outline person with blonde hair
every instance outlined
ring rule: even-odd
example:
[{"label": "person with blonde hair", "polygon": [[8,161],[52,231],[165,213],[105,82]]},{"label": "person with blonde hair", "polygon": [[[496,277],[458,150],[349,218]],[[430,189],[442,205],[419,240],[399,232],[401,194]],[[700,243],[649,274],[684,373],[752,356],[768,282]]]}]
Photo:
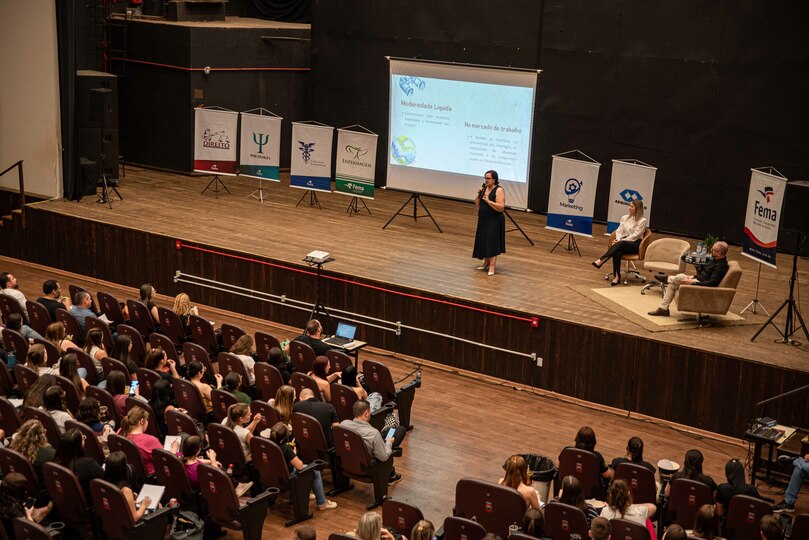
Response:
[{"label": "person with blonde hair", "polygon": [[410,540],[433,540],[435,533],[435,527],[431,521],[422,519],[417,523],[414,526],[411,532]]},{"label": "person with blonde hair", "polygon": [[[148,412],[143,408],[135,406],[123,417],[121,424],[120,435],[129,439],[136,445],[140,454],[143,459],[147,475],[154,475],[155,469],[152,454],[153,450],[163,448],[163,444],[154,436],[146,433],[147,426],[149,419]],[[179,450],[179,442],[175,440],[172,444],[172,452],[176,454]]]},{"label": "person with blonde hair", "polygon": [[291,386],[287,385],[283,385],[277,390],[275,398],[269,400],[269,404],[274,407],[278,411],[282,421],[289,426],[291,423],[291,417],[296,398],[296,390]]},{"label": "person with blonde hair", "polygon": [[656,505],[652,503],[643,503],[633,504],[632,493],[628,483],[622,479],[612,481],[607,492],[607,506],[602,508],[600,516],[610,520],[618,518],[632,521],[646,527],[652,535],[656,534],[654,528],[650,520],[654,515],[656,511]]},{"label": "person with blonde hair", "polygon": [[47,355],[45,346],[39,343],[35,343],[29,347],[26,357],[26,366],[34,371],[39,375],[47,374],[58,375],[58,365],[48,367],[46,364]]},{"label": "person with blonde hair", "polygon": [[49,461],[52,461],[55,455],[55,450],[48,442],[45,428],[39,420],[35,419],[31,419],[24,422],[12,437],[10,448],[22,454],[33,466],[41,485],[44,485],[44,479],[42,471],[43,464]]},{"label": "person with blonde hair", "polygon": [[355,534],[360,540],[394,540],[394,536],[386,529],[382,525],[382,519],[381,515],[375,512],[366,512],[360,519]]},{"label": "person with blonde hair", "polygon": [[60,351],[65,352],[71,348],[78,348],[74,342],[67,338],[65,325],[60,321],[49,324],[46,328],[45,335],[45,339],[55,345]]},{"label": "person with blonde hair", "polygon": [[[199,316],[198,308],[191,303],[189,295],[185,293],[179,293],[175,298],[172,310],[175,314],[177,314],[186,330],[188,329],[188,323],[191,315]],[[187,336],[190,332],[186,332]]]},{"label": "person with blonde hair", "polygon": [[529,474],[527,462],[521,455],[512,455],[507,461],[505,465],[505,476],[497,482],[500,484],[515,489],[522,495],[527,508],[533,508],[540,509],[541,505],[538,495],[535,489],[531,487],[531,479]]},{"label": "person with blonde hair", "polygon": [[644,209],[642,200],[636,199],[629,204],[629,213],[621,217],[619,226],[615,232],[615,238],[611,241],[609,249],[598,259],[591,264],[598,269],[609,259],[613,258],[613,270],[614,278],[610,285],[618,285],[621,280],[621,259],[624,254],[638,254],[641,241],[645,233],[648,223],[647,219],[643,216]]},{"label": "person with blonde hair", "polygon": [[255,361],[252,356],[254,342],[252,336],[245,334],[240,336],[231,348],[229,352],[239,358],[243,364],[248,376],[248,381],[250,386],[255,385],[255,378],[254,371]]}]

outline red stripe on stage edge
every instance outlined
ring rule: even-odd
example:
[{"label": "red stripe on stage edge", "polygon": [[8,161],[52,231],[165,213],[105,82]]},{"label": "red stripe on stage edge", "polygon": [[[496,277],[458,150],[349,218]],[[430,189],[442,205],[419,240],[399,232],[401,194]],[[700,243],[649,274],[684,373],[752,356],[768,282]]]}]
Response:
[{"label": "red stripe on stage edge", "polygon": [[[455,302],[427,297],[419,295],[392,290],[387,288],[358,282],[343,278],[321,274],[323,278],[338,282],[345,283],[403,297],[426,301],[486,314],[529,323],[536,329],[539,325],[539,317],[522,317],[462,304]],[[175,246],[177,250],[188,249],[254,263],[295,272],[313,276],[317,274],[311,271],[256,259],[249,257],[233,254],[211,249],[185,244],[180,240],[175,240]]]}]

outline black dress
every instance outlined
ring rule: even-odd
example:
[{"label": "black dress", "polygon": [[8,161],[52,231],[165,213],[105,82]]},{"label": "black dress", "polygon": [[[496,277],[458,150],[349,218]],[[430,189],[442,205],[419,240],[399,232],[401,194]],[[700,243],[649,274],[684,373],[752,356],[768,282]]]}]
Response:
[{"label": "black dress", "polygon": [[[485,203],[481,200],[478,209],[478,221],[473,253],[474,258],[481,259],[493,257],[506,252],[505,245],[505,218],[504,213],[495,211],[489,204]],[[503,189],[498,186],[489,193],[488,197],[490,201],[495,202],[497,189]]]}]

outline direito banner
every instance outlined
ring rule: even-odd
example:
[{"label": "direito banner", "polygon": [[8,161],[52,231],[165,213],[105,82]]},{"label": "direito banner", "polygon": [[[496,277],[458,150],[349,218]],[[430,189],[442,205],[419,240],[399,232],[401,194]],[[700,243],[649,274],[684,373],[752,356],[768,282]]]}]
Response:
[{"label": "direito banner", "polygon": [[775,269],[776,250],[782,205],[787,182],[786,178],[769,174],[756,169],[752,169],[745,219],[742,253],[747,256]]},{"label": "direito banner", "polygon": [[635,200],[643,201],[644,216],[647,220],[647,227],[651,220],[651,209],[655,178],[657,168],[634,160],[622,160],[614,159],[613,164],[609,200],[609,205],[607,229],[609,235],[619,227],[621,217],[629,213],[628,207],[631,202]]},{"label": "direito banner", "polygon": [[240,156],[239,171],[240,175],[275,181],[279,181],[280,147],[281,117],[260,115],[248,113],[241,113],[240,146]]},{"label": "direito banner", "polygon": [[292,140],[290,186],[296,188],[331,192],[331,160],[332,144],[334,128],[330,126],[292,122]]},{"label": "direito banner", "polygon": [[547,223],[546,228],[584,236],[592,236],[592,227],[596,189],[600,163],[567,158],[555,155],[553,157],[548,205]]},{"label": "direito banner", "polygon": [[238,119],[238,113],[233,111],[227,111],[199,108],[195,108],[194,171],[219,175],[236,175],[237,169],[237,161],[236,142]]},{"label": "direito banner", "polygon": [[338,129],[337,155],[335,173],[335,192],[370,199],[374,199],[374,188],[377,142],[378,138],[377,134],[357,131]]}]

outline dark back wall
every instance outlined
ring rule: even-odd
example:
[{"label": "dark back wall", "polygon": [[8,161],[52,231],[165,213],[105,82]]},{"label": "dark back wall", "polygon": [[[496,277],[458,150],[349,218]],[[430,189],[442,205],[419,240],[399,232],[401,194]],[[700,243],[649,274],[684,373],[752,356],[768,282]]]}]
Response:
[{"label": "dark back wall", "polygon": [[538,87],[529,207],[538,212],[546,212],[552,154],[579,148],[602,163],[595,218],[605,222],[612,158],[637,158],[658,167],[653,209],[655,229],[703,237],[707,232],[737,242],[741,239],[751,166],[773,165],[791,179],[809,178],[809,156],[804,126],[809,122],[809,47],[805,47],[801,25],[808,11],[802,2],[775,5],[763,1],[723,2],[692,0],[684,2],[645,1],[577,1],[557,3],[515,0],[500,8],[485,0],[439,2],[392,0],[383,4],[369,1],[313,0],[312,95],[314,118],[333,125],[360,124],[380,133],[378,185],[384,185],[387,153],[388,67],[385,55],[455,62],[543,69]]}]

